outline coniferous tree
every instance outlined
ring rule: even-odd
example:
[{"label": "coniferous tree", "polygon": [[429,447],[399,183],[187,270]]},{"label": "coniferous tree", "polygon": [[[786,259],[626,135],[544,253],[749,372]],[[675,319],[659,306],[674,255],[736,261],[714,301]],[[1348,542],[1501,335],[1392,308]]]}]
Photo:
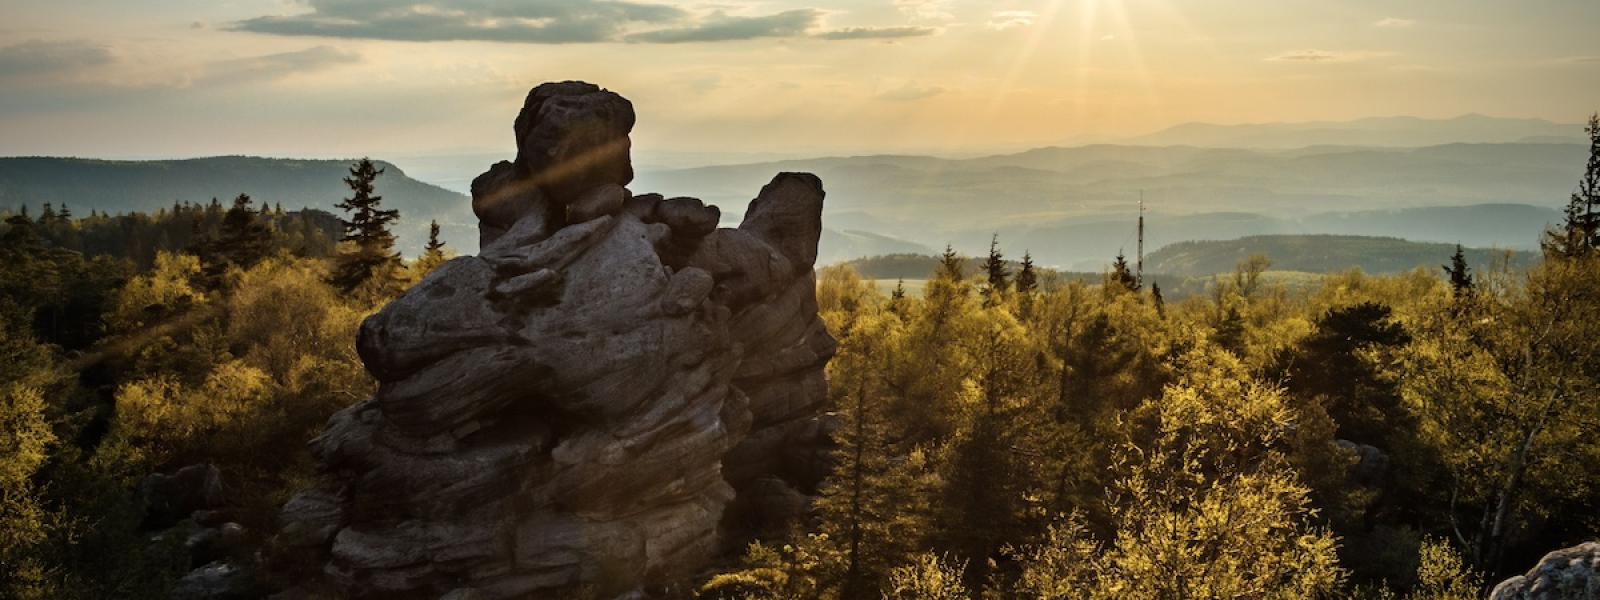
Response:
[{"label": "coniferous tree", "polygon": [[247,269],[260,262],[269,253],[272,241],[272,232],[259,218],[252,206],[252,199],[246,194],[239,194],[223,217],[218,237],[208,242],[212,244],[210,258],[214,261],[206,266],[211,275],[218,275],[230,265]]},{"label": "coniferous tree", "polygon": [[424,274],[441,265],[447,260],[444,248],[445,244],[439,239],[440,227],[435,219],[430,224],[429,236],[422,255],[418,260],[418,265]]},{"label": "coniferous tree", "polygon": [[1119,252],[1114,261],[1112,268],[1112,272],[1109,277],[1109,284],[1122,287],[1124,289],[1135,292],[1139,291],[1140,285],[1137,278],[1131,269],[1122,252]]},{"label": "coniferous tree", "polygon": [[443,256],[444,243],[439,240],[440,227],[436,220],[432,220],[430,223],[429,237],[424,249],[426,255]]},{"label": "coniferous tree", "polygon": [[67,204],[63,202],[60,209],[57,214],[57,217],[64,222],[70,222],[72,219],[72,214]]},{"label": "coniferous tree", "polygon": [[1158,315],[1163,318],[1165,317],[1165,301],[1158,283],[1152,281],[1151,289],[1152,301]]},{"label": "coniferous tree", "polygon": [[1547,234],[1544,245],[1547,253],[1569,257],[1578,256],[1600,247],[1600,190],[1600,113],[1591,116],[1585,130],[1590,139],[1590,151],[1585,170],[1564,211],[1564,222],[1561,229]]},{"label": "coniferous tree", "polygon": [[374,193],[374,180],[383,173],[370,159],[364,158],[350,168],[350,177],[343,179],[352,192],[352,196],[335,205],[349,215],[348,220],[340,219],[345,231],[340,240],[351,245],[338,255],[332,282],[345,291],[352,290],[376,276],[384,276],[399,264],[399,255],[394,250],[395,237],[389,230],[389,224],[398,219],[398,210],[381,208],[382,197]]},{"label": "coniferous tree", "polygon": [[1229,305],[1213,333],[1212,341],[1218,346],[1236,354],[1242,354],[1244,350],[1245,325],[1243,316],[1236,305]]},{"label": "coniferous tree", "polygon": [[958,282],[965,279],[964,269],[965,267],[965,259],[955,252],[951,245],[947,244],[947,246],[941,257],[936,276],[942,278]]},{"label": "coniferous tree", "polygon": [[993,306],[1010,290],[1010,274],[1005,264],[1002,252],[998,246],[998,235],[994,234],[986,261],[984,265],[987,281],[985,306]]},{"label": "coniferous tree", "polygon": [[1037,274],[1035,271],[1035,266],[1031,258],[1031,253],[1025,251],[1019,270],[1015,278],[1015,288],[1018,293],[1023,295],[1027,295],[1037,290],[1038,284]]},{"label": "coniferous tree", "polygon": [[1457,243],[1455,252],[1452,256],[1450,264],[1443,267],[1448,276],[1455,297],[1460,298],[1470,295],[1474,287],[1474,282],[1461,245]]}]

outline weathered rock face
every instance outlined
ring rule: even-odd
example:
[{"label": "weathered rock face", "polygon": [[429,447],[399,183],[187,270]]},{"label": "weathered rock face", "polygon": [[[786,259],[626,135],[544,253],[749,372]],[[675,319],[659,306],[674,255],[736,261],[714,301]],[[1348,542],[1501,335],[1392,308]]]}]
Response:
[{"label": "weathered rock face", "polygon": [[1526,574],[1509,578],[1495,587],[1490,596],[1491,600],[1572,600],[1600,598],[1600,542],[1589,542],[1580,545],[1555,551],[1546,555]]},{"label": "weathered rock face", "polygon": [[[320,484],[292,498],[282,512],[278,543],[315,556],[330,587],[354,597],[558,597],[581,586],[606,596],[623,594],[691,575],[740,532],[725,529],[772,519],[759,511],[734,518],[726,507],[792,506],[799,491],[815,486],[824,431],[816,416],[824,395],[823,368],[835,347],[816,314],[813,269],[824,193],[817,177],[781,172],[753,200],[739,229],[716,229],[721,212],[694,199],[629,194],[628,132],[634,122],[631,104],[615,94],[581,82],[537,86],[516,121],[518,160],[496,164],[474,182],[474,205],[484,233],[479,255],[453,259],[363,324],[357,350],[380,385],[376,396],[338,413],[311,446],[324,467]],[[760,499],[734,503],[741,490]]]}]

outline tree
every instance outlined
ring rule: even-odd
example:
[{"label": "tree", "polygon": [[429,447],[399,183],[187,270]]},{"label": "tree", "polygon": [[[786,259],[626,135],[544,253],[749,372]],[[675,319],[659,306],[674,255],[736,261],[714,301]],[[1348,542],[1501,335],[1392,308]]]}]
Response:
[{"label": "tree", "polygon": [[894,569],[890,576],[890,585],[882,597],[887,600],[965,600],[970,597],[967,588],[962,584],[961,575],[965,566],[959,561],[951,561],[929,552],[919,554],[909,563]]},{"label": "tree", "polygon": [[1132,271],[1123,254],[1119,251],[1112,265],[1112,271],[1108,276],[1107,286],[1114,288],[1119,288],[1133,292],[1139,291],[1140,287],[1137,276]]},{"label": "tree", "polygon": [[987,282],[985,305],[990,306],[996,305],[1010,289],[1010,274],[998,245],[998,235],[994,234],[984,266]]},{"label": "tree", "polygon": [[1600,385],[1591,365],[1600,364],[1600,322],[1588,317],[1600,309],[1600,284],[1592,275],[1600,269],[1600,256],[1588,252],[1560,260],[1547,260],[1520,276],[1501,271],[1480,278],[1473,318],[1463,319],[1443,310],[1418,320],[1416,340],[1406,347],[1397,375],[1405,405],[1420,420],[1419,435],[1439,456],[1447,472],[1448,512],[1452,534],[1479,570],[1497,573],[1505,552],[1518,535],[1536,534],[1529,513],[1554,505],[1583,505],[1600,482],[1600,475],[1575,465],[1600,452],[1592,433],[1600,424],[1600,405],[1593,401]]},{"label": "tree", "polygon": [[1435,539],[1425,539],[1420,546],[1416,585],[1405,600],[1474,600],[1480,597],[1480,591],[1483,587],[1483,576],[1469,568],[1447,540]]},{"label": "tree", "polygon": [[1015,286],[1018,293],[1024,295],[1031,294],[1037,290],[1038,286],[1038,276],[1035,270],[1034,262],[1032,261],[1030,252],[1025,251],[1020,267],[1015,279]]},{"label": "tree", "polygon": [[842,425],[832,436],[837,445],[832,472],[823,485],[815,509],[827,540],[834,546],[842,564],[836,567],[841,599],[878,598],[889,570],[919,548],[928,510],[923,490],[928,486],[917,473],[925,471],[920,451],[901,451],[893,441],[900,438],[888,411],[890,391],[884,375],[894,372],[903,330],[902,321],[874,305],[858,312],[842,330],[839,351],[830,366],[831,390]]},{"label": "tree", "polygon": [[382,197],[374,193],[374,180],[384,172],[369,159],[363,158],[350,168],[350,176],[343,179],[352,192],[352,196],[335,205],[347,213],[350,218],[340,220],[345,232],[340,240],[348,245],[337,256],[335,269],[331,280],[334,285],[348,292],[377,277],[391,277],[393,270],[399,266],[399,254],[393,250],[395,239],[388,226],[399,218],[398,210],[381,208]]},{"label": "tree", "polygon": [[1151,291],[1153,306],[1157,309],[1158,316],[1165,318],[1165,301],[1158,283],[1152,281]]},{"label": "tree", "polygon": [[272,242],[272,230],[260,221],[259,215],[251,208],[252,200],[247,194],[239,194],[223,217],[218,237],[215,241],[213,256],[219,260],[214,268],[223,269],[230,265],[245,269],[252,267],[267,256]]},{"label": "tree", "polygon": [[1591,116],[1585,129],[1590,139],[1590,151],[1584,171],[1564,210],[1564,221],[1561,228],[1547,234],[1543,244],[1546,254],[1567,257],[1582,255],[1600,247],[1600,203],[1600,112]]},{"label": "tree", "polygon": [[1251,379],[1245,367],[1232,355],[1201,345],[1180,358],[1185,375],[1159,398],[1144,403],[1131,417],[1138,431],[1120,450],[1107,498],[1113,531],[1106,541],[1098,541],[1072,517],[1057,525],[1042,544],[1013,553],[1022,562],[1019,596],[1038,598],[1131,598],[1172,599],[1279,598],[1283,600],[1327,596],[1342,584],[1345,572],[1337,566],[1334,537],[1310,525],[1314,512],[1304,490],[1278,449],[1295,419],[1278,390]]},{"label": "tree", "polygon": [[1461,245],[1457,244],[1449,265],[1442,267],[1447,275],[1455,297],[1462,298],[1470,296],[1473,290],[1474,282]]},{"label": "tree", "polygon": [[1246,328],[1243,316],[1236,304],[1230,304],[1225,310],[1223,315],[1213,331],[1211,341],[1219,347],[1239,355],[1244,354]]},{"label": "tree", "polygon": [[435,219],[430,224],[429,236],[422,255],[418,260],[418,267],[421,273],[426,274],[444,263],[448,258],[445,249],[445,244],[439,239],[440,227]]},{"label": "tree", "polygon": [[943,278],[951,281],[960,282],[965,280],[965,259],[955,252],[949,243],[940,258],[939,266],[936,272],[936,278]]}]

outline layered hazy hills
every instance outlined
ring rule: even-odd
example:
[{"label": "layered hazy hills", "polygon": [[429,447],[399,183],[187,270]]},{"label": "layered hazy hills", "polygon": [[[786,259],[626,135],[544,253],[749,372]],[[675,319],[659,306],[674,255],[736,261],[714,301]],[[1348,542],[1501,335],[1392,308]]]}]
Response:
[{"label": "layered hazy hills", "polygon": [[[1010,256],[1030,251],[1038,263],[1068,270],[1097,271],[1119,250],[1134,254],[1137,203],[1142,191],[1148,212],[1146,251],[1186,240],[1222,240],[1266,234],[1325,234],[1383,236],[1475,247],[1534,248],[1544,227],[1554,224],[1588,153],[1585,145],[1532,140],[1569,140],[1582,128],[1543,121],[1470,116],[1444,120],[1389,118],[1346,122],[1244,125],[1184,125],[1134,140],[1137,144],[1054,147],[964,159],[906,155],[847,156],[765,161],[689,168],[639,168],[633,191],[696,196],[717,205],[733,224],[752,196],[779,171],[811,171],[822,177],[828,196],[820,263],[891,253],[933,253],[949,244],[971,256],[983,253],[996,232]],[[66,202],[79,211],[155,210],[176,200],[202,202],[246,192],[263,201],[328,209],[347,194],[341,180],[348,161],[223,157],[172,161],[112,161],[48,158],[0,158],[0,208]],[[378,180],[379,192],[402,213],[401,246],[409,253],[420,246],[429,219],[440,220],[448,244],[468,252],[476,247],[475,221],[462,190],[487,164],[482,156],[409,157]],[[451,189],[412,179],[403,168],[416,172]],[[670,163],[640,153],[639,165]]]},{"label": "layered hazy hills", "polygon": [[937,248],[949,243],[970,255],[984,251],[994,232],[1014,255],[1027,248],[1042,263],[1077,269],[1086,261],[1103,261],[1119,249],[1134,252],[1137,203],[1142,189],[1149,215],[1147,249],[1182,240],[1229,239],[1251,234],[1304,233],[1383,235],[1487,247],[1533,248],[1544,227],[1560,220],[1554,208],[1564,203],[1588,150],[1578,144],[1452,144],[1414,148],[1359,148],[1324,146],[1282,150],[1183,147],[1095,146],[1038,149],[1014,154],[959,160],[909,156],[842,157],[642,172],[636,187],[674,194],[697,189],[708,202],[738,206],[776,170],[801,170],[819,173],[830,195],[826,222],[831,228],[864,230]]},{"label": "layered hazy hills", "polygon": [[1127,144],[1167,146],[1182,145],[1213,147],[1269,148],[1296,148],[1319,145],[1374,146],[1400,147],[1434,145],[1458,142],[1481,143],[1551,142],[1564,143],[1579,143],[1582,125],[1558,123],[1540,119],[1511,119],[1469,114],[1450,119],[1426,119],[1414,117],[1383,117],[1335,122],[1270,123],[1225,125],[1205,123],[1186,123],[1123,141]]}]

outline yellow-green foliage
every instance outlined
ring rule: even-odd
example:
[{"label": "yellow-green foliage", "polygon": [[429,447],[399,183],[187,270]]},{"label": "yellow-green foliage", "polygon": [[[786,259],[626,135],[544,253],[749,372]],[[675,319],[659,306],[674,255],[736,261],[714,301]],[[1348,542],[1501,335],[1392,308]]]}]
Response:
[{"label": "yellow-green foliage", "polygon": [[[326,267],[320,260],[268,259],[246,271],[231,271],[224,289],[211,297],[201,295],[188,284],[199,268],[192,258],[162,254],[153,273],[138,278],[117,298],[117,320],[131,338],[150,338],[144,315],[166,313],[168,319],[154,333],[167,342],[145,344],[142,377],[124,382],[117,388],[114,433],[131,455],[154,468],[198,462],[215,462],[241,487],[241,497],[268,510],[271,502],[282,500],[289,484],[310,467],[302,446],[333,412],[366,396],[373,388],[354,351],[354,339],[366,306],[353,306],[325,283]],[[164,361],[183,348],[206,348],[206,356],[175,367]],[[153,312],[146,306],[183,307]]]},{"label": "yellow-green foliage", "polygon": [[910,563],[896,568],[890,572],[888,585],[883,597],[887,600],[965,600],[969,593],[962,581],[963,564],[959,561],[952,561],[927,551],[914,556]]},{"label": "yellow-green foliage", "polygon": [[[755,587],[814,597],[867,597],[951,593],[983,597],[1062,598],[1167,598],[1468,597],[1483,583],[1467,564],[1492,564],[1509,544],[1548,548],[1567,527],[1598,534],[1596,521],[1545,506],[1590,506],[1600,478],[1584,466],[1600,459],[1600,446],[1592,438],[1600,380],[1600,320],[1584,318],[1600,311],[1600,263],[1573,258],[1527,271],[1480,274],[1477,292],[1457,294],[1433,272],[1420,270],[1382,278],[1349,271],[1294,290],[1266,276],[1269,261],[1254,257],[1212,283],[1209,294],[1159,308],[1147,291],[1069,282],[1024,295],[1011,291],[991,296],[956,274],[958,260],[948,255],[915,294],[892,298],[844,267],[819,272],[818,300],[823,320],[841,344],[828,373],[839,454],[818,501],[812,528],[735,572],[712,579],[718,589]],[[1460,536],[1465,559],[1436,542],[1415,545],[1426,536]],[[960,585],[920,587],[931,580]]]},{"label": "yellow-green foliage", "polygon": [[1410,600],[1473,600],[1480,597],[1480,591],[1483,586],[1483,577],[1464,564],[1461,556],[1445,541],[1436,539],[1424,540],[1421,546],[1417,574],[1417,585],[1406,598]]}]

